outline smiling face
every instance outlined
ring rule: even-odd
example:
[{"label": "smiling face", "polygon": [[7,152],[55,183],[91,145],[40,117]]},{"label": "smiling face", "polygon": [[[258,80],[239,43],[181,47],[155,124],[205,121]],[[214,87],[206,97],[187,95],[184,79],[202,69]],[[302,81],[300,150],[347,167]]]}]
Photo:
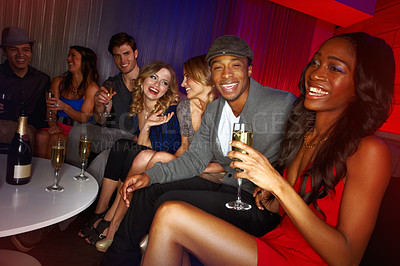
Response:
[{"label": "smiling face", "polygon": [[166,68],[162,68],[157,72],[144,79],[143,84],[143,89],[144,97],[148,99],[149,100],[157,100],[161,98],[168,91],[171,80],[171,74]]},{"label": "smiling face", "polygon": [[26,44],[15,45],[11,45],[7,46],[5,50],[5,54],[13,71],[16,72],[23,70],[27,70],[32,57],[32,53],[30,44],[26,42]]},{"label": "smiling face", "polygon": [[113,58],[115,63],[117,67],[123,74],[127,74],[131,72],[137,65],[137,61],[138,52],[137,50],[133,51],[131,46],[126,43],[118,47],[114,47],[112,51],[113,51]]},{"label": "smiling face", "polygon": [[326,41],[315,54],[308,68],[305,73],[305,85],[306,91],[304,104],[307,109],[322,112],[333,112],[337,115],[341,114],[355,95],[354,73],[356,64],[354,48],[349,41],[342,38],[336,38]]},{"label": "smiling face", "polygon": [[184,71],[184,78],[181,84],[181,86],[185,88],[187,95],[187,99],[192,99],[196,98],[201,100],[205,102],[207,99],[208,93],[211,91],[212,87],[210,86],[204,86],[192,78],[189,74]]},{"label": "smiling face", "polygon": [[75,72],[81,71],[82,57],[82,55],[76,50],[72,48],[72,49],[69,50],[68,58],[67,56],[68,71],[72,73],[77,73]]},{"label": "smiling face", "polygon": [[212,79],[217,89],[222,97],[229,102],[233,102],[237,100],[245,97],[247,99],[248,90],[249,86],[249,77],[251,76],[252,66],[248,64],[248,59],[227,55],[219,56],[212,59],[210,62],[211,71],[212,75]]}]

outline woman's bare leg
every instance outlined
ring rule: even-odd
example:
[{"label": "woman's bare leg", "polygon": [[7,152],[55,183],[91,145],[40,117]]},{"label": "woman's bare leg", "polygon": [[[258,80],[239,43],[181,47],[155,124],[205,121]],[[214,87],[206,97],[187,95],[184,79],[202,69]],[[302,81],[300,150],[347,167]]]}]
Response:
[{"label": "woman's bare leg", "polygon": [[147,170],[153,167],[156,162],[160,162],[165,163],[177,158],[176,156],[170,153],[161,151],[159,152],[155,152],[154,154],[148,162],[145,169]]},{"label": "woman's bare leg", "polygon": [[[100,193],[99,199],[94,212],[95,214],[99,214],[104,212],[108,209],[110,200],[114,192],[117,189],[119,182],[108,178],[104,178],[103,181]],[[100,222],[102,218],[101,218],[94,222],[93,227],[96,228],[99,222]],[[110,211],[109,215],[113,215],[115,211],[115,210],[107,211],[106,216]],[[78,233],[79,236],[84,237],[84,236],[80,230]],[[86,240],[88,243],[90,242],[87,237]],[[107,219],[106,217],[103,219]]]},{"label": "woman's bare leg", "polygon": [[[112,240],[114,235],[118,228],[127,210],[127,208],[123,200],[122,202],[120,193],[117,194],[113,203],[109,210],[105,215],[104,220],[111,221],[108,229],[104,233],[107,239]],[[144,150],[138,154],[132,163],[131,167],[127,175],[129,176],[132,175],[143,172],[146,169],[144,168],[147,164],[147,161],[151,159],[155,151],[151,150]],[[118,192],[123,183],[120,179],[118,182]],[[130,197],[132,198],[133,194],[131,193]]]},{"label": "woman's bare leg", "polygon": [[[120,224],[126,213],[128,209],[126,206],[124,201],[120,199],[118,205],[113,217],[112,216],[111,222],[106,234],[106,239],[111,240],[113,240],[115,233],[118,229]],[[133,196],[133,193],[130,193],[129,198],[129,200],[131,200]]]},{"label": "woman's bare leg", "polygon": [[110,200],[115,190],[117,189],[118,185],[118,181],[113,180],[108,178],[104,178],[103,181],[99,198],[98,202],[95,209],[95,213],[101,213],[108,209]]},{"label": "woman's bare leg", "polygon": [[[119,200],[120,202],[121,197],[119,193],[119,189],[120,189],[123,183],[122,183],[120,179],[117,183],[117,192],[114,200],[111,206],[104,217],[104,220],[109,221],[111,221],[114,216],[118,206]],[[109,203],[109,200],[108,201]]]},{"label": "woman's bare leg", "polygon": [[46,129],[42,129],[37,132],[35,136],[36,145],[35,146],[35,154],[36,156],[41,158],[45,158],[49,159],[50,157],[51,156],[45,157],[47,156],[47,152],[49,148],[50,144],[50,135]]},{"label": "woman's bare leg", "polygon": [[247,233],[227,222],[205,212],[189,204],[175,201],[171,201],[165,203],[159,208],[153,221],[149,236],[149,244],[145,253],[144,258],[143,265],[180,265],[185,263],[185,250],[189,250],[206,265],[257,265],[257,244],[253,236]]},{"label": "woman's bare leg", "polygon": [[128,177],[129,176],[140,173],[146,170],[146,166],[153,156],[153,155],[157,153],[156,151],[148,149],[149,150],[144,150],[139,153],[135,158],[132,163],[131,167],[128,173]]},{"label": "woman's bare leg", "polygon": [[[129,176],[140,173],[146,170],[147,163],[154,159],[153,164],[158,161],[168,161],[177,157],[169,153],[165,152],[156,152],[152,150],[144,150],[138,154],[132,163],[131,167],[128,173],[128,177]],[[125,202],[121,200],[120,194],[118,193],[114,201],[112,206],[105,216],[104,219],[108,221],[111,221],[109,227],[105,231],[107,241],[108,240],[113,240],[115,233],[118,229],[120,224],[126,213],[128,208],[126,207]],[[122,182],[120,180],[119,183],[118,190],[122,186]],[[131,201],[133,196],[133,192],[129,196]]]},{"label": "woman's bare leg", "polygon": [[[145,165],[147,165],[147,161],[145,160],[149,160],[155,152],[151,150],[144,150],[138,154],[132,163],[131,167],[128,172],[127,176],[128,176],[143,172],[145,169]],[[121,196],[120,197],[119,191],[123,183],[120,179],[118,182],[111,180],[113,182],[118,185],[118,191],[114,201],[112,205],[106,215],[105,215],[104,219],[108,221],[112,221],[113,218],[119,205],[120,200]],[[112,194],[111,192],[111,195],[107,194],[107,197],[105,197],[106,202],[101,202],[103,204],[107,204],[107,208]],[[100,203],[101,199],[101,194],[99,200],[98,206]],[[104,180],[110,180],[111,179],[104,178]],[[97,212],[97,206],[96,208],[96,214]],[[104,185],[104,181],[103,182],[103,187]],[[100,208],[99,211],[101,212]],[[105,210],[104,208],[103,211]]]}]

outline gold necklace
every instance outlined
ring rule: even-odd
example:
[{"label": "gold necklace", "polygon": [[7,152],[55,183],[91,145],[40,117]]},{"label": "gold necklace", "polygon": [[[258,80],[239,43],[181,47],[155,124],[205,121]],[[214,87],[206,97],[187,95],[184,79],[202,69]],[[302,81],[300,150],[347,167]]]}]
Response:
[{"label": "gold necklace", "polygon": [[311,149],[317,147],[320,143],[324,142],[328,139],[329,135],[325,136],[324,138],[319,140],[317,143],[313,144],[309,144],[307,141],[308,136],[312,134],[314,132],[314,128],[311,129],[305,134],[303,144],[306,147],[304,148]]},{"label": "gold necklace", "polygon": [[146,111],[145,118],[146,121],[148,117],[148,115],[150,112],[151,111]]},{"label": "gold necklace", "polygon": [[144,110],[146,113],[145,112],[145,117],[144,117],[146,121],[148,118],[149,113],[151,115],[154,110],[154,107],[152,110],[148,111],[147,110],[145,106],[143,105]]}]

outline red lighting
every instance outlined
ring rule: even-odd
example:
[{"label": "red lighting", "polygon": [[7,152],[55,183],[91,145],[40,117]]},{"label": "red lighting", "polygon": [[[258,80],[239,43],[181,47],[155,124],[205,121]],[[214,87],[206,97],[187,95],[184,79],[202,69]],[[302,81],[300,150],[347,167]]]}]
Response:
[{"label": "red lighting", "polygon": [[[296,0],[270,0],[270,1],[290,8],[312,16],[323,20],[339,26],[346,27],[358,22],[366,19],[372,17],[372,15],[361,11],[348,5],[332,0],[304,0],[300,1]],[[372,3],[375,5],[373,0]],[[367,1],[370,3],[372,1]]]}]

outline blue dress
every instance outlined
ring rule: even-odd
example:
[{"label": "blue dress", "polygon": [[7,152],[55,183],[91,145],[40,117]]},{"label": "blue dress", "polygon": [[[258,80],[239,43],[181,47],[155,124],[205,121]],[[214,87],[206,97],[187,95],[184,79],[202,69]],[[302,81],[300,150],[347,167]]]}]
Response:
[{"label": "blue dress", "polygon": [[[68,99],[61,95],[60,96],[60,100],[65,103],[72,107],[73,109],[77,111],[81,111],[82,106],[84,102],[83,96],[82,98],[74,99]],[[78,122],[70,118],[68,114],[63,110],[59,110],[58,112],[57,110],[57,115],[58,119],[57,119],[59,122],[69,126],[72,126],[78,123]],[[62,91],[64,86],[65,85],[61,85],[60,93],[60,95]],[[88,121],[92,121],[93,117],[92,118]]]},{"label": "blue dress", "polygon": [[[124,181],[131,167],[132,163],[135,158],[141,151],[150,148],[137,144],[135,141],[126,139],[120,139],[114,143],[109,155],[105,169],[104,178],[111,179],[116,181],[120,180]],[[176,105],[172,105],[165,111],[164,115],[174,112],[175,113],[168,122],[158,126],[154,126],[150,128],[149,137],[152,145],[152,149],[156,151],[165,151],[173,154],[178,150],[181,145],[181,139],[179,123],[176,113]],[[133,119],[133,123],[138,127],[138,119],[136,115]],[[139,135],[140,131],[137,130],[136,134]]]},{"label": "blue dress", "polygon": [[[152,149],[156,151],[165,151],[174,154],[178,150],[181,145],[181,139],[179,122],[177,116],[177,105],[172,105],[165,111],[164,116],[174,111],[174,114],[168,123],[156,126],[151,127],[150,130],[149,137],[152,145]],[[138,137],[140,133],[138,122],[138,116],[133,117],[133,125],[139,129],[135,133]]]}]

